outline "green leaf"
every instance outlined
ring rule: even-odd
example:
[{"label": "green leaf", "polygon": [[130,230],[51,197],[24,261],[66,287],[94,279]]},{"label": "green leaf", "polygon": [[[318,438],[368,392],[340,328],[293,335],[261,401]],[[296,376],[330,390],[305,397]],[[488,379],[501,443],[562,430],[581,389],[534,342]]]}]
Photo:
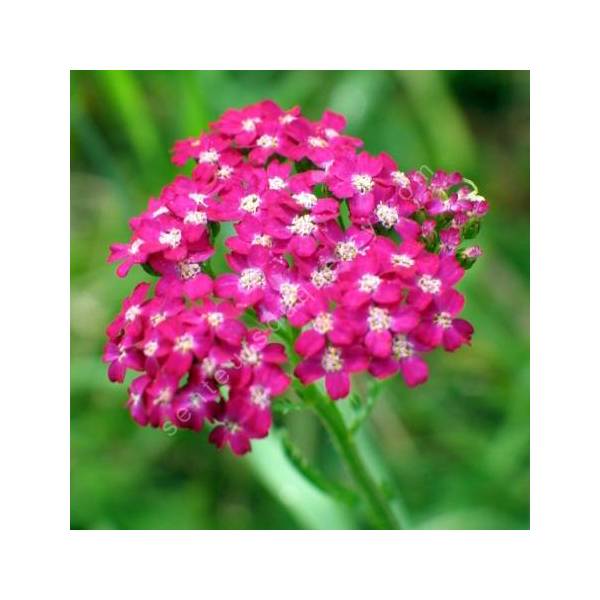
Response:
[{"label": "green leaf", "polygon": [[142,267],[145,272],[152,276],[157,277],[160,275],[158,272],[153,269],[149,263],[142,263]]}]

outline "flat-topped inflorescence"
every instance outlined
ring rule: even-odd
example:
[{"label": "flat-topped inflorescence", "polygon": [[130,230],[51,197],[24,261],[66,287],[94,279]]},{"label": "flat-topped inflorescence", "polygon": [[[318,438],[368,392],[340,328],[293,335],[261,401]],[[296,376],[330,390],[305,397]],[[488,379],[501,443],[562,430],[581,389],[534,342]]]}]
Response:
[{"label": "flat-topped inflorescence", "polygon": [[[176,142],[172,161],[179,166],[194,162],[191,176],[180,175],[148,203],[147,211],[129,221],[132,233],[129,243],[111,245],[109,262],[118,262],[117,274],[123,278],[135,264],[159,277],[152,294],[149,284],[139,284],[109,328],[105,356],[111,381],[123,382],[128,369],[142,373],[130,383],[128,407],[137,423],[159,427],[168,423],[198,431],[206,422],[213,427],[209,440],[221,447],[228,443],[237,455],[250,450],[250,440],[266,436],[270,428],[272,400],[284,394],[294,377],[304,386],[321,379],[333,401],[349,395],[352,374],[365,373],[380,379],[399,373],[409,387],[421,384],[429,378],[425,355],[439,347],[450,352],[471,341],[473,326],[459,317],[465,298],[454,288],[482,252],[478,246],[463,244],[474,237],[489,206],[472,182],[455,173],[402,170],[389,155],[372,156],[361,150],[362,140],[344,134],[345,117],[327,110],[317,123],[304,118],[298,107],[285,111],[269,100],[245,108],[228,110],[205,134]],[[229,273],[213,272],[219,230],[231,233],[222,241]],[[268,340],[278,336],[287,346]],[[249,328],[250,318],[259,327]]]}]

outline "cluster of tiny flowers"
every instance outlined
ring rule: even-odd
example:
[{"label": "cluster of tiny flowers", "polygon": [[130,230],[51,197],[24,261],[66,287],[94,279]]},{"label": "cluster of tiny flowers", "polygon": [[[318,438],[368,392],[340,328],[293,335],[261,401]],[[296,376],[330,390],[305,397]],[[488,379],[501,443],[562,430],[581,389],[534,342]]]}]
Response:
[{"label": "cluster of tiny flowers", "polygon": [[[124,302],[120,313],[108,328],[108,342],[104,356],[111,380],[122,382],[128,369],[143,373],[131,382],[128,405],[135,421],[161,428],[166,422],[198,431],[205,422],[211,425],[210,440],[220,447],[228,444],[237,455],[250,450],[250,440],[269,434],[272,400],[286,391],[294,375],[304,386],[323,378],[327,393],[334,401],[350,394],[350,374],[365,372],[382,379],[399,373],[409,387],[425,382],[429,372],[423,355],[439,347],[452,352],[472,339],[473,327],[459,316],[465,299],[454,287],[482,252],[478,246],[464,244],[476,235],[489,204],[460,173],[401,171],[389,155],[372,156],[361,150],[362,140],[344,134],[345,117],[327,110],[318,122],[308,121],[296,107],[286,112],[269,100],[245,108],[226,111],[207,133],[175,143],[172,161],[180,167],[193,160],[191,176],[179,176],[148,203],[147,211],[130,220],[131,241],[111,246],[109,262],[118,262],[117,274],[123,278],[136,263],[159,277],[152,295],[149,284],[140,284]],[[231,234],[223,240],[229,272],[212,275],[211,260],[219,230]],[[285,346],[268,340],[280,327],[293,333],[297,364],[289,366]],[[252,317],[262,326],[250,330],[243,319]]]}]

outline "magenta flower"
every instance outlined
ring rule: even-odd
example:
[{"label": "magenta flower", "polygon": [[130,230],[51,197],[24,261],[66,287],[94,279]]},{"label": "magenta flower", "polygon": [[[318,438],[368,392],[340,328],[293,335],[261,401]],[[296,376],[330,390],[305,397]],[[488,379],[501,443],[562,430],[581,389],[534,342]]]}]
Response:
[{"label": "magenta flower", "polygon": [[353,313],[349,313],[348,317],[354,328],[358,337],[363,338],[365,347],[372,356],[382,358],[390,356],[392,349],[393,336],[398,333],[405,334],[415,328],[419,322],[420,318],[419,312],[408,306],[382,306],[375,304],[370,304]]},{"label": "magenta flower", "polygon": [[252,423],[257,433],[254,437],[262,437],[267,434],[272,425],[271,404],[272,400],[283,393],[288,387],[291,381],[290,377],[279,368],[266,366],[254,372],[251,382],[245,387],[234,390],[231,396],[231,401],[235,402],[239,401],[252,409]]},{"label": "magenta flower", "polygon": [[402,334],[395,334],[392,339],[392,351],[390,356],[386,358],[373,358],[370,364],[369,371],[375,378],[385,379],[399,372],[402,376],[407,386],[412,387],[426,382],[428,378],[428,368],[426,363],[418,353],[418,351],[426,351],[427,348],[417,343],[409,336]]},{"label": "magenta flower", "polygon": [[331,250],[328,259],[332,262],[338,262],[341,270],[347,270],[355,259],[365,255],[370,245],[374,238],[373,232],[368,229],[363,229],[353,226],[351,226],[344,231],[336,221],[330,221],[321,229],[320,238],[325,247]]},{"label": "magenta flower", "polygon": [[474,328],[465,320],[454,317],[461,312],[464,305],[464,297],[454,289],[450,289],[436,297],[422,316],[422,320],[415,331],[415,336],[418,340],[431,347],[443,346],[446,351],[454,351],[462,345],[470,343]]},{"label": "magenta flower", "polygon": [[173,408],[173,401],[176,395],[180,378],[178,375],[164,371],[160,371],[146,388],[144,394],[146,416],[149,424],[153,427],[163,427],[165,424],[174,422],[175,418]]},{"label": "magenta flower", "polygon": [[257,304],[264,296],[268,284],[266,270],[269,265],[269,257],[263,253],[251,253],[247,256],[239,255],[230,255],[229,265],[237,271],[235,274],[223,274],[218,276],[215,281],[214,287],[216,295],[222,298],[231,299],[244,308]]},{"label": "magenta flower", "polygon": [[258,135],[252,146],[249,156],[251,163],[258,165],[264,165],[270,157],[276,154],[288,158],[294,158],[296,155],[296,145],[288,135],[285,130],[285,126],[279,123],[268,122],[264,122],[258,125]]},{"label": "magenta flower", "polygon": [[267,215],[268,197],[267,199],[268,183],[266,173],[262,170],[255,170],[244,168],[240,170],[239,177],[229,191],[224,194],[220,203],[216,209],[219,221],[239,221],[248,216],[264,219]]},{"label": "magenta flower", "polygon": [[127,403],[131,416],[136,422],[142,426],[146,426],[149,420],[145,405],[144,396],[145,390],[152,381],[150,377],[146,375],[142,375],[133,380],[129,388],[129,395]]},{"label": "magenta flower", "polygon": [[299,336],[296,341],[294,347],[298,354],[305,357],[319,353],[327,343],[337,346],[348,346],[354,341],[354,328],[348,326],[348,314],[340,308],[330,311],[328,307],[328,301],[324,296],[319,295],[314,297],[308,302],[300,318],[296,317],[295,326],[309,326]]},{"label": "magenta flower", "polygon": [[212,420],[218,412],[218,407],[217,403],[220,398],[216,387],[205,379],[198,381],[191,381],[177,391],[172,402],[174,424],[181,428],[190,429],[194,431],[200,431],[206,421]]},{"label": "magenta flower", "polygon": [[337,202],[331,199],[319,199],[312,193],[300,191],[293,195],[288,204],[277,207],[276,217],[272,219],[267,227],[267,231],[274,239],[287,241],[287,249],[296,257],[304,258],[313,255],[318,248],[320,225],[337,217],[339,208]]},{"label": "magenta flower", "polygon": [[131,241],[127,244],[112,244],[110,247],[110,255],[108,259],[110,263],[119,261],[121,263],[117,269],[117,275],[120,277],[125,277],[134,265],[147,263],[148,255],[144,244],[144,240],[138,237],[133,237]]},{"label": "magenta flower", "polygon": [[347,157],[336,160],[329,171],[328,184],[330,188],[337,197],[348,199],[351,217],[367,217],[374,210],[377,184],[376,178],[383,166],[382,159],[370,156],[365,151],[356,156]]},{"label": "magenta flower", "polygon": [[186,315],[185,319],[186,323],[199,327],[203,333],[207,333],[212,341],[231,346],[237,347],[241,344],[245,331],[245,327],[238,319],[242,311],[231,303],[224,301],[217,303],[205,299],[201,306],[196,307]]},{"label": "magenta flower", "polygon": [[267,230],[270,222],[261,220],[253,216],[249,215],[233,226],[238,236],[231,236],[224,242],[228,249],[237,254],[247,255],[257,247],[264,248],[267,255],[271,254],[283,254],[287,248],[287,239],[278,239],[273,237]]},{"label": "magenta flower", "polygon": [[142,309],[150,287],[149,283],[140,283],[135,288],[131,296],[124,299],[121,310],[119,313],[107,328],[107,335],[111,341],[115,341],[126,331],[131,332],[134,336],[141,331],[143,310]]},{"label": "magenta flower", "polygon": [[381,266],[382,272],[387,272],[395,274],[404,281],[411,282],[418,270],[427,269],[427,258],[429,255],[422,244],[412,239],[407,239],[401,243],[397,244],[388,238],[380,236],[376,240],[375,247],[375,251]]},{"label": "magenta flower", "polygon": [[169,342],[171,347],[164,368],[168,373],[172,373],[180,377],[189,371],[195,358],[202,359],[207,353],[210,347],[210,339],[198,328],[189,327],[183,320],[181,315],[167,321],[159,326],[160,331]]},{"label": "magenta flower", "polygon": [[306,308],[306,303],[313,294],[309,285],[295,270],[286,270],[279,268],[267,270],[267,279],[269,284],[265,292],[263,300],[256,308],[261,322],[265,323],[279,320],[284,315],[292,322],[302,319],[302,315]]},{"label": "magenta flower", "polygon": [[225,403],[220,403],[215,418],[217,425],[212,431],[209,437],[209,441],[219,448],[223,448],[227,443],[236,455],[242,455],[250,451],[251,447],[250,439],[264,438],[268,432],[261,427],[261,423],[256,424],[256,416],[252,406],[237,397]]},{"label": "magenta flower", "polygon": [[202,272],[202,266],[210,257],[214,253],[214,249],[209,249],[189,255],[185,260],[174,262],[158,257],[150,260],[151,267],[162,276],[157,285],[156,293],[168,297],[186,297],[193,300],[197,300],[206,296],[212,291],[213,281],[210,276]]},{"label": "magenta flower", "polygon": [[361,346],[341,347],[329,345],[317,354],[309,357],[298,364],[294,373],[305,386],[324,377],[326,390],[333,401],[346,397],[350,390],[350,374],[366,370],[369,363],[368,355]]},{"label": "magenta flower", "polygon": [[127,369],[139,371],[143,371],[143,356],[135,344],[135,339],[130,336],[126,335],[120,339],[119,343],[107,342],[103,356],[103,360],[109,364],[108,373],[109,379],[114,382],[123,382]]},{"label": "magenta flower", "polygon": [[252,145],[258,134],[258,126],[263,122],[263,118],[268,117],[268,110],[265,110],[265,103],[260,103],[240,109],[228,109],[213,126],[223,134],[233,138],[233,140],[237,145],[242,147]]},{"label": "magenta flower", "polygon": [[220,160],[222,152],[229,148],[229,143],[226,138],[217,135],[209,134],[205,134],[197,138],[189,138],[176,143],[173,152],[173,161],[176,165],[181,166],[191,158],[195,159],[200,164],[216,164]]},{"label": "magenta flower", "polygon": [[382,304],[394,304],[400,302],[403,292],[403,286],[400,280],[391,274],[384,271],[375,250],[356,259],[351,268],[340,276],[340,285],[342,292],[342,305],[352,308],[357,308],[371,302]]},{"label": "magenta flower", "polygon": [[461,279],[464,274],[464,270],[460,266],[457,260],[453,257],[446,257],[440,258],[436,255],[429,255],[426,260],[422,260],[415,276],[414,286],[411,290],[408,296],[408,303],[421,310],[425,309],[432,300],[449,289]]}]

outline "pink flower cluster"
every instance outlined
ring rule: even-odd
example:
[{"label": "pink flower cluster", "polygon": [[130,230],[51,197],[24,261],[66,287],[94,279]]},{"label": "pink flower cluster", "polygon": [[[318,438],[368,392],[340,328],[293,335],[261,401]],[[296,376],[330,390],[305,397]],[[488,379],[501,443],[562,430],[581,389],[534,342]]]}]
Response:
[{"label": "pink flower cluster", "polygon": [[[305,386],[321,378],[332,400],[347,397],[352,373],[367,372],[380,379],[399,373],[409,387],[427,381],[428,370],[424,355],[438,347],[451,352],[470,341],[474,328],[459,316],[465,299],[454,287],[481,253],[478,246],[461,246],[475,235],[489,204],[460,173],[401,171],[389,155],[372,156],[361,150],[362,140],[344,134],[345,118],[327,110],[318,122],[308,121],[296,107],[286,112],[269,100],[245,108],[228,110],[211,127],[211,132],[175,143],[172,160],[180,167],[193,160],[191,176],[179,176],[150,201],[145,212],[129,221],[133,233],[129,243],[111,245],[109,262],[119,262],[117,274],[124,277],[136,263],[159,276],[153,295],[148,297],[150,284],[139,284],[109,328],[105,357],[112,381],[123,381],[128,368],[143,373],[130,384],[129,408],[137,423],[161,427],[167,422],[199,431],[205,421],[214,426],[209,439],[219,447],[227,443],[238,455],[250,450],[250,439],[266,436],[271,425],[271,400],[285,392],[291,378],[283,369],[289,360],[284,345],[267,341],[273,332],[286,333],[300,359],[291,372]],[[224,237],[225,257],[230,273],[212,274],[218,232]],[[258,330],[246,327],[249,317],[261,325]]]}]

